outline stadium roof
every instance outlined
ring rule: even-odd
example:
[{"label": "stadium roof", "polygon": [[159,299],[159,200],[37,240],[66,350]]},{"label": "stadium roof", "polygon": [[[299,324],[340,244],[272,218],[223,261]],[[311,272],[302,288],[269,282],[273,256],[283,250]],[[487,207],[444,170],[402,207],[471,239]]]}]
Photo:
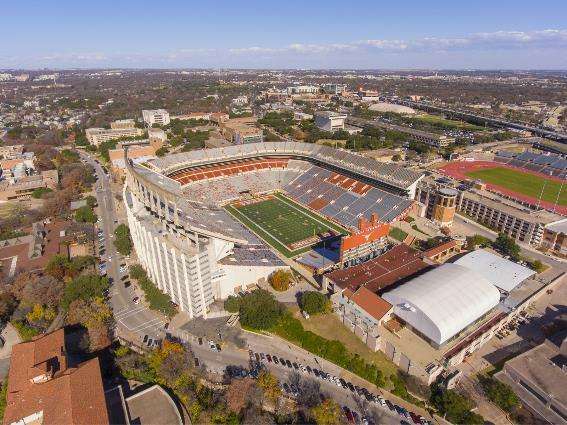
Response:
[{"label": "stadium roof", "polygon": [[481,275],[466,267],[455,264],[444,264],[419,276],[409,282],[382,295],[383,299],[394,305],[394,313],[408,324],[435,343],[441,345],[486,314],[498,304],[500,299],[500,294],[496,287]]},{"label": "stadium roof", "polygon": [[182,169],[205,164],[257,156],[274,155],[299,156],[309,160],[319,161],[335,167],[339,167],[399,189],[407,190],[415,183],[422,178],[423,174],[394,164],[377,162],[371,158],[367,158],[349,151],[339,150],[330,147],[307,143],[285,141],[287,142],[267,142],[236,145],[220,148],[204,149],[170,155],[153,160],[151,164],[165,174],[169,174]]},{"label": "stadium roof", "polygon": [[458,259],[455,263],[473,270],[495,286],[509,293],[522,282],[535,274],[534,270],[525,267],[485,250],[476,250]]}]

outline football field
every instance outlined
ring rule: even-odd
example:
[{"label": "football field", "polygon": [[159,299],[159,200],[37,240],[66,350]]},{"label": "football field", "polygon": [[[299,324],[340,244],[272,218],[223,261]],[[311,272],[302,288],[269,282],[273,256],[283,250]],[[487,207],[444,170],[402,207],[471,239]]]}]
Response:
[{"label": "football field", "polygon": [[304,252],[319,241],[341,234],[348,233],[339,226],[317,215],[283,195],[277,194],[254,202],[235,203],[227,207],[227,211],[249,228],[260,237],[288,258]]}]

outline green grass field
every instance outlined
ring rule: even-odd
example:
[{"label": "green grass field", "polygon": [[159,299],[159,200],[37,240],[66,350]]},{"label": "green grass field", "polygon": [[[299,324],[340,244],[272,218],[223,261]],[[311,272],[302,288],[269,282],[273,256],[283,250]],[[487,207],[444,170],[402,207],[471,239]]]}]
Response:
[{"label": "green grass field", "polygon": [[[542,196],[542,200],[553,203],[555,203],[559,192],[561,188],[561,183],[550,179],[502,167],[496,167],[468,172],[466,175],[473,178],[482,180],[484,182],[500,186],[515,192],[538,199],[546,180],[545,189]],[[567,205],[567,187],[563,187],[557,204],[563,206]]]},{"label": "green grass field", "polygon": [[425,114],[419,115],[411,118],[413,119],[424,122],[429,124],[442,126],[446,128],[474,131],[480,131],[485,130],[484,127],[479,126],[462,121],[450,120],[436,115]]},{"label": "green grass field", "polygon": [[227,211],[244,224],[260,237],[288,258],[310,250],[309,246],[297,249],[291,248],[292,244],[331,230],[342,235],[347,233],[344,229],[315,214],[281,194],[276,194],[274,198],[261,201],[253,204],[242,206],[231,205],[226,207]]}]

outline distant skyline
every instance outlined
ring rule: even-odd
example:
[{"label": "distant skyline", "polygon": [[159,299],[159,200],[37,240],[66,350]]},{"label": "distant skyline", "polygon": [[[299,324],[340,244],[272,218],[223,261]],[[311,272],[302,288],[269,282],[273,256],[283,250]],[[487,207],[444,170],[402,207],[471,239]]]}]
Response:
[{"label": "distant skyline", "polygon": [[0,30],[0,69],[15,68],[35,69],[46,68],[253,68],[416,69],[567,69],[567,2],[544,0],[536,2],[521,2],[505,0],[478,0],[474,3],[443,0],[393,2],[369,1],[261,1],[251,0],[206,2],[125,0],[86,2],[63,0],[32,1],[3,3]]}]

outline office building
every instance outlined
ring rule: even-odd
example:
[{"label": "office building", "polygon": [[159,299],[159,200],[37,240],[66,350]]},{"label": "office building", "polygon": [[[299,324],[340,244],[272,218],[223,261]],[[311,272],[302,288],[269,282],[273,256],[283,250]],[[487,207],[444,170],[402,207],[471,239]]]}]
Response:
[{"label": "office building", "polygon": [[87,139],[89,143],[95,146],[99,146],[100,144],[111,140],[115,140],[123,138],[138,137],[143,136],[144,132],[141,128],[118,128],[114,129],[94,128],[89,128],[85,130]]},{"label": "office building", "polygon": [[319,128],[326,131],[333,132],[345,129],[345,121],[347,117],[345,114],[341,114],[333,111],[319,111],[314,114],[315,118],[315,125]]},{"label": "office building", "polygon": [[135,128],[135,120],[133,119],[123,119],[121,120],[116,120],[112,122],[111,121],[110,127],[111,125],[111,129],[131,129]]},{"label": "office building", "polygon": [[166,110],[162,109],[155,110],[142,110],[143,121],[147,124],[148,127],[152,127],[155,124],[162,126],[170,123],[170,118],[169,114]]}]

